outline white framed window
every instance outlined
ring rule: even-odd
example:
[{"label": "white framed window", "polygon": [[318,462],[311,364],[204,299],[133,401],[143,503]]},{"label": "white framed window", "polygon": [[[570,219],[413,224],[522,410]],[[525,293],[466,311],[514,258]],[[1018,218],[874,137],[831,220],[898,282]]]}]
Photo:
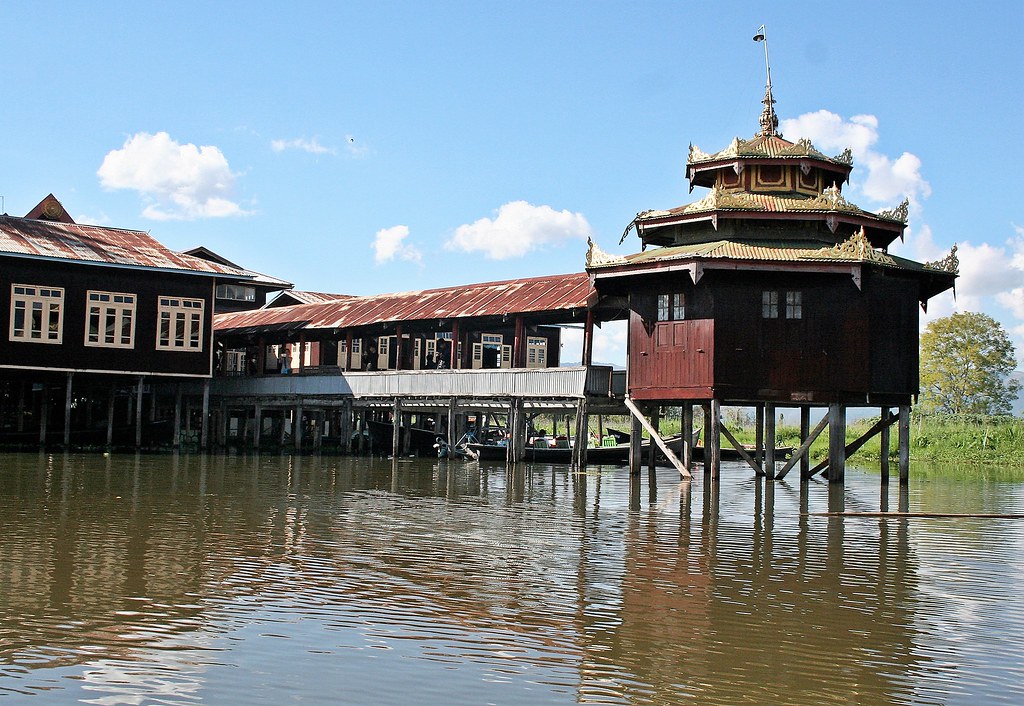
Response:
[{"label": "white framed window", "polygon": [[221,284],[216,286],[216,298],[223,299],[248,302],[254,302],[256,298],[255,293],[255,288],[236,284]]},{"label": "white framed window", "polygon": [[245,349],[230,349],[226,351],[226,373],[234,375],[240,375],[245,373],[247,368],[246,364],[247,352]]},{"label": "white framed window", "polygon": [[777,319],[779,316],[779,297],[777,291],[766,290],[762,292],[762,319]]},{"label": "white framed window", "polygon": [[786,300],[785,319],[802,319],[802,292],[798,291],[786,291]]},{"label": "white framed window", "polygon": [[98,291],[87,291],[87,300],[85,346],[92,346],[122,348],[134,348],[135,315],[137,298],[134,294]]},{"label": "white framed window", "polygon": [[527,363],[527,368],[542,368],[547,366],[546,353],[548,342],[546,338],[542,337],[538,337],[528,336],[526,345]]},{"label": "white framed window", "polygon": [[678,291],[677,293],[659,294],[657,300],[657,321],[664,321],[683,320],[685,317],[685,295]]},{"label": "white framed window", "polygon": [[499,345],[499,346],[503,344],[503,336],[498,334],[489,334],[485,333],[481,335],[481,343],[484,345]]},{"label": "white framed window", "polygon": [[64,288],[17,284],[12,284],[10,340],[55,344],[62,344]]},{"label": "white framed window", "polygon": [[193,299],[161,296],[158,300],[158,315],[157,350],[198,351],[202,350],[203,339],[204,301],[200,299]]}]

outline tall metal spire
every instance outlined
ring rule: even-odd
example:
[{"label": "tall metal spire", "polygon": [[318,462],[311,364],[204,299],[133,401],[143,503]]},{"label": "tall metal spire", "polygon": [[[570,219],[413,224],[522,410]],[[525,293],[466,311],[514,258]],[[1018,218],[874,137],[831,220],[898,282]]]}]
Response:
[{"label": "tall metal spire", "polygon": [[764,46],[767,79],[765,95],[762,101],[764,108],[759,119],[761,130],[756,136],[782,136],[778,131],[779,122],[774,109],[775,101],[772,94],[772,87],[768,47],[765,26],[761,25],[752,39],[756,42],[762,42]]}]

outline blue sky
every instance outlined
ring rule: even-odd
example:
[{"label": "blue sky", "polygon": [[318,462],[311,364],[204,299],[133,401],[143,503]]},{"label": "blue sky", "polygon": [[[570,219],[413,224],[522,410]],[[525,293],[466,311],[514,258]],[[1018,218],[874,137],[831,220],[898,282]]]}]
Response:
[{"label": "blue sky", "polygon": [[[287,279],[300,289],[364,294],[582,271],[588,235],[610,253],[638,250],[635,234],[619,247],[619,236],[637,211],[682,205],[702,197],[686,190],[685,167],[689,142],[711,153],[756,133],[765,81],[762,46],[750,40],[759,25],[767,25],[775,96],[784,137],[808,137],[828,155],[852,146],[856,163],[846,197],[869,211],[890,208],[909,196],[913,207],[906,242],[892,251],[919,260],[939,259],[957,242],[962,274],[956,293],[932,300],[928,319],[960,309],[986,311],[1004,324],[1024,359],[1024,221],[1017,137],[1024,122],[1024,63],[1018,42],[1024,28],[1024,4],[1017,2],[794,3],[548,2],[144,3],[4,3],[0,62],[7,101],[0,116],[0,191],[6,212],[21,216],[52,191],[77,221],[144,229],[174,249],[206,246],[243,266]],[[596,360],[619,361],[624,353],[624,331],[611,327],[595,347]]]}]

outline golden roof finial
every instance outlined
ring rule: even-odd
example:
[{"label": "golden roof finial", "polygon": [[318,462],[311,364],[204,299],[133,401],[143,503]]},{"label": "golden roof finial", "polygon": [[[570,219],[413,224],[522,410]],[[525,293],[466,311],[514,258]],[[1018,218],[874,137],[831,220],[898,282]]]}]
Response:
[{"label": "golden roof finial", "polygon": [[762,101],[764,108],[759,119],[761,130],[755,137],[782,136],[778,131],[779,121],[774,109],[775,101],[773,97],[768,48],[765,26],[761,25],[752,39],[756,42],[763,42],[765,51],[766,74],[767,78],[765,95]]}]

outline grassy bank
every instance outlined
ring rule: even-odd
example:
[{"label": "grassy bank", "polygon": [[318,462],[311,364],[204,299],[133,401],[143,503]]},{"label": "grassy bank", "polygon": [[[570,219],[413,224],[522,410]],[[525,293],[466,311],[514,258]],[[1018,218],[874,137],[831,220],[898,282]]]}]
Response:
[{"label": "grassy bank", "polygon": [[[959,466],[998,466],[1024,472],[1024,419],[1018,417],[958,416],[954,417],[914,415],[911,420],[910,451],[912,461]],[[724,423],[742,443],[754,443],[755,435],[753,420],[748,416],[731,409],[726,411]],[[867,466],[877,461],[880,453],[880,437],[876,435],[850,458]],[[783,424],[776,428],[777,446],[799,447],[799,426]],[[860,437],[879,419],[875,416],[848,422],[846,438],[848,444]],[[672,409],[659,426],[663,435],[678,433],[680,426],[679,409]],[[828,452],[827,429],[812,445],[810,453],[814,462],[826,459]],[[604,426],[626,431],[630,430],[630,419],[623,417],[606,417],[602,419]],[[889,456],[895,461],[898,453],[897,432],[895,425],[891,430]],[[591,430],[597,433],[597,418],[591,417]],[[694,425],[701,426],[701,415],[698,410]],[[554,426],[548,419],[548,430]]]}]

